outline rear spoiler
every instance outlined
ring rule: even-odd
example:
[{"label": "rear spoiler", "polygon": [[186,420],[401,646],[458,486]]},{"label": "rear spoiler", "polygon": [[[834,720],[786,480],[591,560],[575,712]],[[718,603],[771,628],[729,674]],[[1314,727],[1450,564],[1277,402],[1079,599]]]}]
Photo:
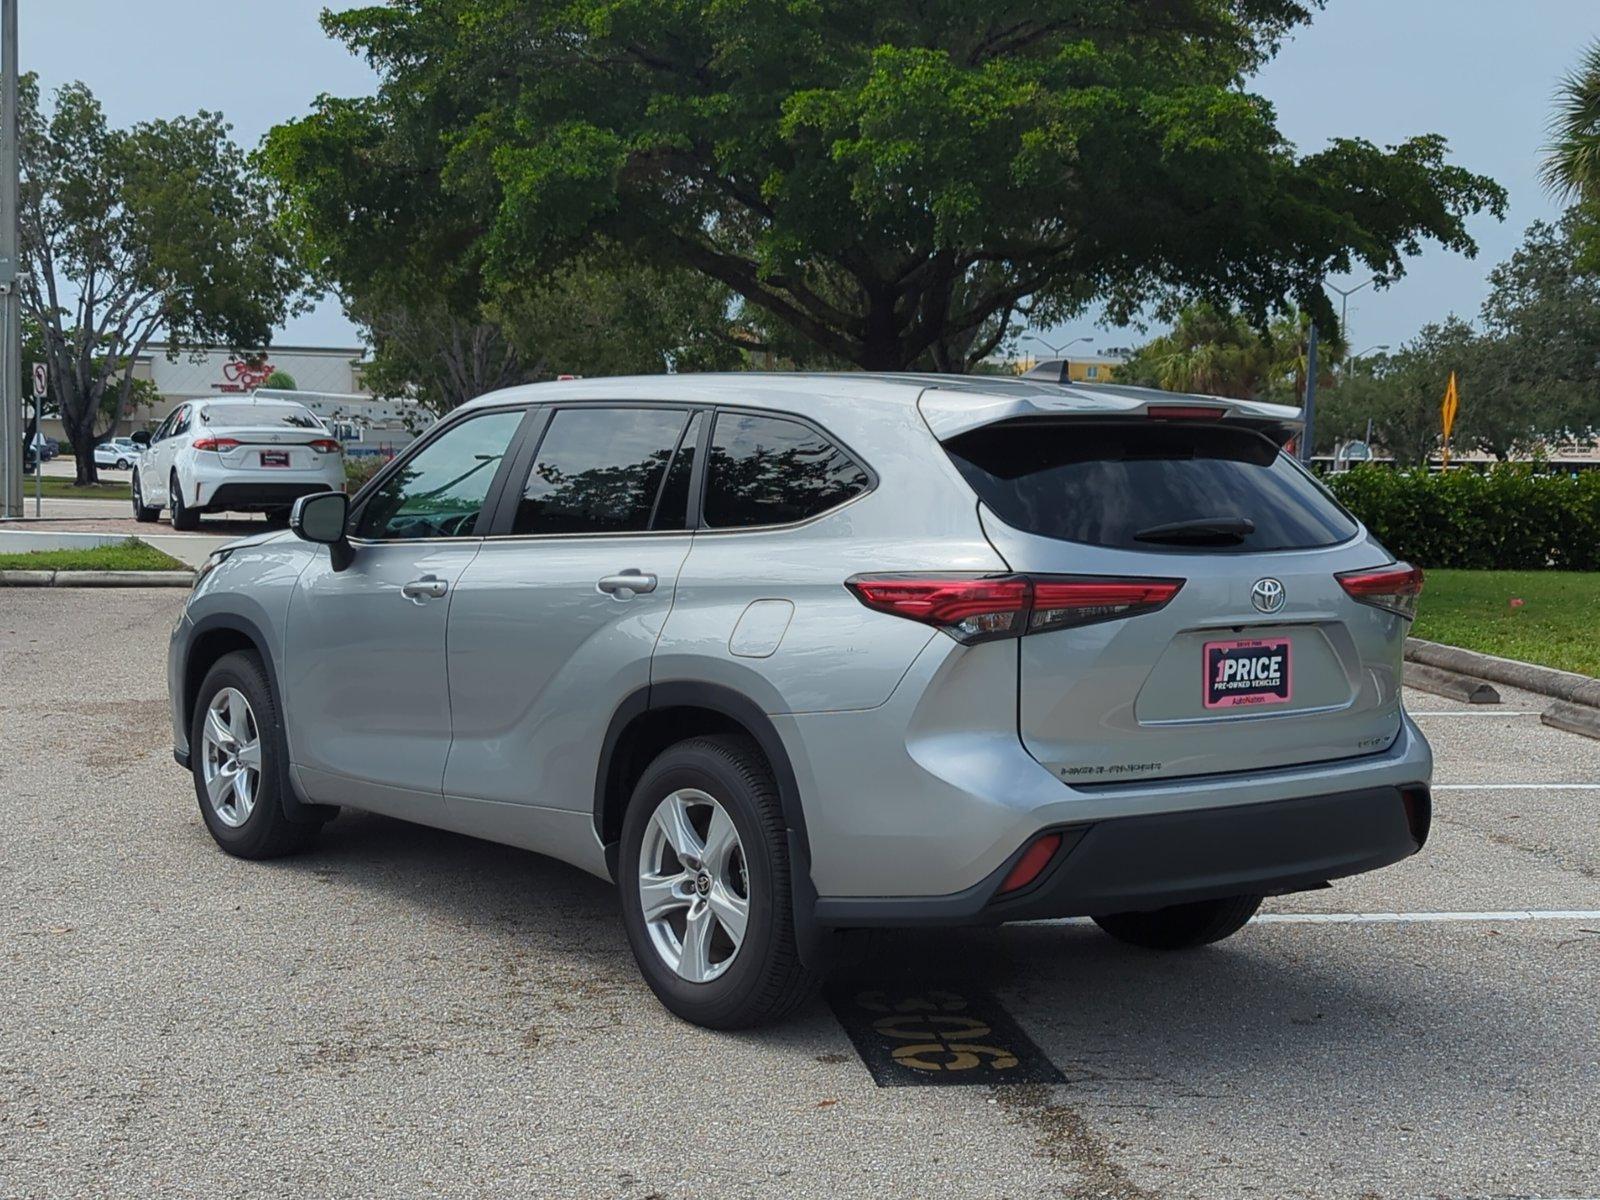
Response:
[{"label": "rear spoiler", "polygon": [[929,386],[919,395],[918,408],[935,437],[943,442],[986,425],[1002,422],[1059,418],[1138,418],[1221,423],[1255,430],[1282,446],[1299,435],[1304,427],[1301,409],[1283,405],[1114,384],[1064,383],[1039,374],[1046,369],[1064,374],[1064,363],[1045,363],[1019,379],[992,381],[961,377],[949,387]]}]

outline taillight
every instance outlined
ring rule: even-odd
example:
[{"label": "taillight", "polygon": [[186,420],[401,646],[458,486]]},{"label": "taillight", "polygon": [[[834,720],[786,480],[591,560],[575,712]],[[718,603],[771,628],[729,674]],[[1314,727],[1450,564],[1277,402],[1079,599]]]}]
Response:
[{"label": "taillight", "polygon": [[1335,576],[1339,583],[1353,599],[1397,614],[1409,620],[1414,618],[1419,597],[1425,577],[1421,568],[1402,563],[1382,568],[1345,572]]},{"label": "taillight", "polygon": [[193,449],[221,452],[238,447],[242,443],[235,438],[207,436],[195,439],[191,444]]},{"label": "taillight", "polygon": [[858,575],[846,581],[847,588],[868,608],[935,626],[964,644],[1082,625],[1155,611],[1170,601],[1183,585],[1183,580],[1052,576],[933,574]]},{"label": "taillight", "polygon": [[333,439],[318,439],[308,443],[312,449],[320,453],[335,453],[341,451],[341,443]]}]

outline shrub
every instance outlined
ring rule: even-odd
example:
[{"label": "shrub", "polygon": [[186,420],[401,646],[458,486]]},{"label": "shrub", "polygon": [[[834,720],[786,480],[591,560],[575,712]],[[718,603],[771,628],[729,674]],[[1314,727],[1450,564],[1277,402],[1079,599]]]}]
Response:
[{"label": "shrub", "polygon": [[1366,465],[1325,480],[1332,491],[1395,556],[1428,568],[1600,570],[1600,472],[1581,472],[1576,475],[1538,474],[1526,465],[1500,465],[1485,473],[1459,469],[1435,475],[1420,469],[1402,472]]},{"label": "shrub", "polygon": [[389,460],[388,456],[380,454],[370,454],[353,457],[346,457],[344,461],[344,469],[348,493],[353,494],[379,471]]}]

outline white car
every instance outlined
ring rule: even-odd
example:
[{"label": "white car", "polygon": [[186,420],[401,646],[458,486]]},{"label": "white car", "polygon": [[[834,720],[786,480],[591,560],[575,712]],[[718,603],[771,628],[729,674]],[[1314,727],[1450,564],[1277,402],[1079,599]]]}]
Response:
[{"label": "white car", "polygon": [[132,438],[113,438],[94,447],[93,456],[96,466],[127,470],[132,468],[139,460],[142,449]]},{"label": "white car", "polygon": [[234,397],[185,402],[171,412],[154,434],[139,461],[132,482],[132,503],[136,521],[154,522],[165,508],[175,530],[193,530],[204,511],[263,512],[281,519],[299,497],[323,491],[342,491],[345,483],[342,446],[315,414],[299,403],[277,400]]}]

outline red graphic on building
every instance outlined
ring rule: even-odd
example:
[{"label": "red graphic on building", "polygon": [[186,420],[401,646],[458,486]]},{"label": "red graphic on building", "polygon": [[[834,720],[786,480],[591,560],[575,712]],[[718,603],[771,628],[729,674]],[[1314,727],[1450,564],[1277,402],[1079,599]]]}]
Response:
[{"label": "red graphic on building", "polygon": [[221,392],[230,393],[250,392],[264,385],[276,369],[269,361],[231,360],[223,366],[224,383],[211,385]]}]

